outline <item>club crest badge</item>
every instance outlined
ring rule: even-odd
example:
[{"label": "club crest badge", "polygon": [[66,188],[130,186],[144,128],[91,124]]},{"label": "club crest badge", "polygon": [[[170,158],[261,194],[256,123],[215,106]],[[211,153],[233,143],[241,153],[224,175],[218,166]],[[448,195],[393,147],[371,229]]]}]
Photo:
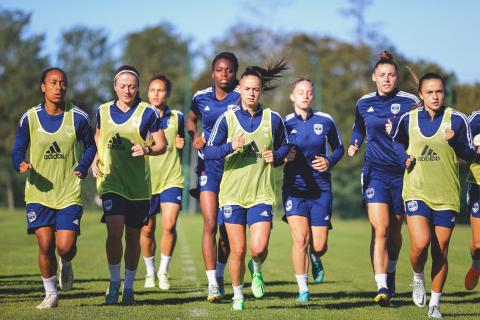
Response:
[{"label": "club crest badge", "polygon": [[227,218],[227,219],[231,217],[232,213],[232,211],[233,211],[231,206],[224,206],[223,209],[224,217]]},{"label": "club crest badge", "polygon": [[323,125],[321,124],[314,124],[314,131],[316,135],[318,135],[322,134],[323,130]]},{"label": "club crest badge", "polygon": [[413,200],[414,201],[411,201],[407,203],[407,207],[410,212],[416,212],[418,209],[418,205],[417,201]]},{"label": "club crest badge", "polygon": [[401,105],[397,103],[393,103],[395,104],[391,104],[391,110],[392,114],[396,115],[397,114],[401,111],[400,110]]}]

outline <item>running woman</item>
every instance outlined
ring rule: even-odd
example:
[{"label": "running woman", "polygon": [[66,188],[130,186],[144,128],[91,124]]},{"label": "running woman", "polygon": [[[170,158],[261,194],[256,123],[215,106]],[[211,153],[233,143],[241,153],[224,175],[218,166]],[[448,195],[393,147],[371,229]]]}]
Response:
[{"label": "running woman", "polygon": [[149,162],[151,174],[152,192],[148,224],[142,228],[140,240],[147,272],[144,287],[149,288],[155,287],[155,259],[156,243],[155,238],[156,216],[161,210],[162,216],[162,235],[160,244],[161,250],[160,266],[158,272],[159,288],[167,291],[170,287],[168,275],[168,270],[177,239],[176,230],[176,223],[181,207],[184,178],[181,160],[181,152],[184,146],[184,116],[180,111],[170,109],[167,105],[167,101],[172,89],[172,81],[163,75],[156,75],[149,81],[148,90],[148,98],[151,105],[155,106],[160,116],[161,126],[163,128],[167,144],[167,149],[164,155],[149,157]]},{"label": "running woman", "polygon": [[[149,165],[146,155],[154,156],[165,152],[166,144],[159,116],[154,107],[142,101],[138,95],[139,81],[139,72],[131,66],[124,65],[116,70],[114,80],[114,88],[118,99],[103,104],[98,108],[97,117],[96,139],[98,150],[97,156],[92,165],[93,176],[97,178],[97,188],[103,204],[103,211],[102,222],[106,222],[107,232],[106,249],[110,278],[109,288],[105,296],[105,303],[109,305],[118,303],[120,283],[120,271],[122,255],[125,259],[125,275],[123,287],[122,305],[130,305],[135,303],[133,288],[140,252],[139,240],[142,227],[147,224],[150,205],[151,187]],[[146,146],[147,132],[151,135],[153,146]],[[122,238],[125,230],[125,252],[122,246]]]},{"label": "running woman", "polygon": [[[27,233],[36,235],[39,248],[38,261],[46,295],[43,301],[38,305],[37,310],[58,307],[56,251],[60,257],[59,283],[62,290],[67,291],[72,288],[73,278],[72,260],[77,252],[76,240],[80,232],[80,223],[83,212],[81,196],[81,181],[86,175],[96,153],[96,149],[89,117],[86,113],[71,103],[65,101],[68,83],[66,73],[59,68],[50,68],[41,73],[41,90],[44,96],[44,102],[28,110],[21,118],[16,134],[16,138],[12,153],[12,157],[15,170],[22,173],[30,172],[26,183],[25,194],[27,225]],[[82,142],[85,151],[82,156],[77,142]],[[28,160],[25,154],[29,148]]]},{"label": "running woman", "polygon": [[404,217],[402,194],[403,169],[393,149],[392,141],[389,132],[395,128],[401,115],[415,108],[419,101],[414,95],[398,90],[396,86],[398,79],[398,68],[391,53],[385,51],[380,54],[379,59],[376,63],[372,75],[372,79],[376,84],[377,90],[360,98],[356,107],[356,115],[348,151],[349,157],[357,154],[365,137],[366,139],[365,161],[362,171],[362,189],[363,201],[366,205],[368,216],[372,229],[370,248],[370,254],[377,290],[374,301],[382,306],[387,305],[395,290],[395,270],[402,243],[401,229]]},{"label": "running woman", "polygon": [[411,242],[410,259],[413,270],[413,301],[419,307],[424,307],[426,303],[424,269],[427,259],[429,246],[431,246],[432,267],[431,274],[432,283],[428,314],[432,318],[441,318],[439,303],[448,270],[448,246],[455,223],[455,218],[460,209],[459,157],[469,162],[476,158],[476,152],[471,143],[471,137],[466,117],[462,113],[444,106],[445,86],[444,79],[435,73],[427,73],[419,81],[419,95],[422,100],[423,107],[412,111],[402,116],[393,138],[395,150],[405,170],[402,195],[405,205],[407,224]]},{"label": "running woman", "polygon": [[[202,250],[208,283],[208,292],[207,301],[212,302],[219,301],[224,295],[224,270],[229,254],[228,241],[224,226],[220,224],[220,233],[218,247],[218,258],[216,241],[219,186],[223,171],[223,159],[208,160],[204,158],[204,147],[211,133],[216,120],[221,115],[230,108],[238,105],[240,97],[237,87],[238,82],[236,75],[238,68],[238,60],[232,52],[221,52],[215,56],[212,62],[212,74],[213,86],[196,93],[193,98],[186,125],[187,131],[192,139],[194,148],[198,149],[198,162],[196,171],[198,176],[198,188],[200,200],[200,207],[204,221],[202,241]],[[202,122],[202,135],[198,134],[197,122],[200,117]]]},{"label": "running woman", "polygon": [[[291,256],[299,291],[297,303],[308,303],[310,296],[308,285],[308,273],[309,261],[307,250],[310,246],[310,256],[314,281],[318,283],[323,282],[324,272],[320,257],[327,251],[328,232],[331,227],[332,201],[332,191],[330,171],[342,157],[344,153],[344,147],[340,136],[333,119],[329,114],[312,110],[312,106],[314,99],[314,84],[310,79],[301,77],[294,81],[290,98],[293,103],[295,112],[285,117],[285,124],[289,137],[289,142],[294,145],[286,158],[287,162],[284,169],[283,200],[286,218],[288,222],[293,242]],[[328,146],[332,149],[329,155]]]},{"label": "running woman", "polygon": [[261,269],[268,253],[268,245],[272,223],[272,207],[275,201],[275,183],[273,166],[282,164],[289,150],[285,127],[281,115],[260,104],[260,98],[263,92],[275,89],[271,84],[271,80],[278,78],[280,73],[287,69],[283,60],[267,70],[256,66],[248,67],[240,78],[241,105],[228,110],[217,120],[205,150],[205,159],[225,159],[225,165],[221,182],[219,197],[220,213],[223,217],[231,249],[229,268],[234,293],[232,310],[244,310],[243,284],[245,269],[246,241],[246,224],[250,226],[250,253],[252,257],[248,264],[252,277],[251,289],[255,298],[259,299],[264,296],[264,285]]},{"label": "running woman", "polygon": [[[469,184],[468,188],[467,201],[470,218],[472,233],[472,239],[470,245],[470,249],[472,260],[472,264],[465,277],[465,288],[468,290],[473,290],[478,283],[480,272],[480,166],[477,162],[470,165],[470,173],[467,181]],[[480,146],[480,112],[476,111],[468,118],[472,137],[473,137],[473,143],[476,147]]]}]

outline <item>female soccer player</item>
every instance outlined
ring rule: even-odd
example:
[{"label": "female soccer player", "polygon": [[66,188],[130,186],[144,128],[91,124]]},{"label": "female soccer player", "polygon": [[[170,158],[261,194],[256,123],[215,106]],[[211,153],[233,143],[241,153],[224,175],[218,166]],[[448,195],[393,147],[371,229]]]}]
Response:
[{"label": "female soccer player", "polygon": [[414,95],[401,91],[396,88],[398,77],[398,68],[391,53],[384,51],[375,65],[372,75],[372,79],[376,84],[377,91],[363,96],[358,100],[356,108],[356,116],[351,138],[351,144],[348,149],[348,155],[353,156],[358,153],[360,147],[365,137],[367,142],[365,156],[365,162],[362,172],[362,179],[363,200],[366,205],[369,220],[372,227],[372,233],[370,247],[370,255],[378,291],[374,299],[379,305],[386,305],[395,291],[395,275],[396,265],[402,242],[401,228],[403,221],[404,209],[401,195],[402,189],[403,169],[394,152],[391,139],[387,130],[396,126],[401,115],[414,108],[419,101]]},{"label": "female soccer player", "polygon": [[170,286],[168,275],[168,269],[175,246],[176,240],[176,226],[177,218],[181,208],[184,179],[181,160],[181,152],[184,146],[184,116],[180,111],[170,109],[166,104],[171,91],[172,81],[163,75],[156,75],[150,81],[148,87],[148,98],[151,105],[155,106],[160,116],[161,123],[167,143],[167,149],[165,154],[149,158],[152,188],[152,195],[148,220],[148,224],[142,228],[140,240],[147,272],[145,279],[145,288],[155,288],[155,257],[156,245],[155,238],[156,214],[161,211],[162,218],[161,258],[158,272],[159,286],[161,290],[168,290]]},{"label": "female soccer player", "polygon": [[447,258],[449,242],[455,223],[455,216],[460,210],[460,189],[458,157],[470,162],[477,157],[471,142],[471,138],[466,117],[461,113],[444,106],[445,84],[443,78],[434,73],[427,73],[419,80],[419,94],[424,106],[402,116],[394,136],[394,148],[406,171],[404,176],[403,191],[408,229],[411,241],[410,258],[413,270],[413,302],[420,307],[424,307],[426,303],[424,272],[429,247],[431,244],[432,268],[431,273],[432,285],[428,316],[434,318],[442,318],[439,306],[441,293],[447,276],[448,266]]},{"label": "female soccer player", "polygon": [[[224,227],[220,225],[220,235],[217,261],[216,239],[218,204],[218,196],[220,182],[223,171],[223,159],[205,160],[203,149],[211,133],[216,120],[230,107],[238,105],[240,95],[236,89],[238,82],[236,78],[238,63],[236,56],[230,52],[222,52],[215,56],[212,62],[212,74],[213,86],[198,92],[194,95],[186,126],[192,139],[194,148],[198,149],[198,163],[197,167],[198,183],[198,188],[200,195],[200,208],[202,212],[204,223],[202,241],[202,250],[208,283],[208,302],[214,302],[220,300],[224,295],[223,275],[229,252],[228,243]],[[202,121],[202,135],[198,134],[196,122],[200,116]]]},{"label": "female soccer player", "polygon": [[[289,140],[294,146],[287,156],[287,163],[284,169],[283,202],[285,211],[293,241],[291,256],[296,278],[299,288],[298,303],[307,303],[310,297],[308,286],[308,273],[309,259],[307,255],[309,245],[315,282],[322,282],[324,273],[320,258],[327,250],[328,231],[331,227],[332,197],[330,171],[344,154],[344,147],[333,118],[327,113],[312,111],[312,105],[314,98],[314,86],[312,81],[306,78],[300,77],[293,82],[290,98],[293,103],[295,112],[285,117],[285,125],[289,136]],[[328,145],[330,145],[332,152],[328,155]]]},{"label": "female soccer player", "polygon": [[240,78],[241,105],[227,111],[217,120],[205,150],[205,159],[225,159],[224,170],[220,186],[219,202],[230,245],[231,253],[229,266],[234,294],[232,310],[244,310],[243,283],[245,268],[246,240],[246,224],[250,225],[250,251],[252,258],[248,263],[252,278],[252,291],[255,298],[263,298],[264,288],[261,268],[268,254],[268,245],[272,221],[272,206],[275,200],[273,165],[281,165],[289,149],[285,127],[281,118],[278,114],[260,104],[261,94],[274,88],[270,83],[272,79],[278,78],[280,73],[287,68],[283,60],[271,68],[265,69],[255,66],[248,67]]},{"label": "female soccer player", "polygon": [[[88,114],[65,100],[68,82],[65,72],[59,68],[49,68],[41,74],[41,90],[44,96],[44,102],[28,110],[21,118],[16,134],[16,140],[13,148],[12,157],[15,170],[21,173],[30,172],[26,182],[25,195],[28,234],[35,234],[39,247],[38,262],[46,293],[44,300],[36,308],[45,309],[57,307],[58,303],[57,284],[57,264],[55,249],[60,257],[60,288],[66,291],[71,289],[73,282],[72,260],[77,252],[76,242],[80,229],[80,223],[83,211],[81,197],[81,180],[85,177],[96,153],[96,149]],[[83,143],[85,150],[80,162],[81,152],[78,147],[79,140]],[[27,160],[26,153],[29,147],[29,155]]]},{"label": "female soccer player", "polygon": [[[118,99],[102,104],[97,110],[97,120],[96,139],[98,150],[97,156],[92,165],[92,171],[97,180],[97,189],[102,200],[104,213],[101,222],[106,222],[107,230],[106,250],[110,277],[110,283],[105,298],[105,304],[116,304],[119,296],[121,259],[123,254],[122,239],[125,229],[125,276],[123,288],[122,304],[127,305],[134,304],[133,286],[140,253],[139,241],[141,229],[147,222],[150,205],[151,187],[149,165],[146,155],[157,155],[165,152],[166,143],[158,114],[154,108],[141,100],[138,94],[139,78],[138,71],[133,67],[125,65],[116,70],[114,80],[114,88]],[[144,144],[149,132],[154,143],[151,147]]]},{"label": "female soccer player", "polygon": [[[472,239],[470,245],[470,249],[472,260],[472,264],[465,277],[465,288],[468,290],[472,290],[477,286],[480,273],[480,166],[477,162],[470,165],[470,173],[467,182],[469,183],[468,190],[467,200],[470,217],[472,233]],[[476,147],[480,146],[480,112],[476,110],[469,118],[469,122],[472,138],[473,136],[473,143]]]}]

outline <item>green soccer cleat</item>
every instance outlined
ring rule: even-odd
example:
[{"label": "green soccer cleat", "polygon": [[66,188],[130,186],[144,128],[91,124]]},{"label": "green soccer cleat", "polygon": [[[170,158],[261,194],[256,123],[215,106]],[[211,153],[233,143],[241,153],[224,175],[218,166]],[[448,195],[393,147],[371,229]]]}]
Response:
[{"label": "green soccer cleat", "polygon": [[233,301],[231,309],[233,311],[241,311],[245,309],[244,300],[244,298],[232,298]]},{"label": "green soccer cleat", "polygon": [[263,279],[262,274],[261,272],[254,272],[253,264],[253,260],[251,259],[248,263],[248,268],[252,277],[251,288],[253,296],[257,299],[259,299],[263,298],[264,294],[264,283]]},{"label": "green soccer cleat", "polygon": [[319,257],[317,261],[312,261],[312,275],[315,283],[322,283],[324,279],[324,269],[320,258]]},{"label": "green soccer cleat", "polygon": [[299,293],[299,295],[296,300],[296,304],[300,305],[304,305],[309,303],[310,299],[310,292],[308,291],[303,291]]}]

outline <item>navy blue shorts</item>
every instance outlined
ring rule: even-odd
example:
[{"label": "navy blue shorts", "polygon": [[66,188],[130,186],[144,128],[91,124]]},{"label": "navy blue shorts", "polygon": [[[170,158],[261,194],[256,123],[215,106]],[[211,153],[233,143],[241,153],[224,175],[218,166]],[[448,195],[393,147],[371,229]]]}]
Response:
[{"label": "navy blue shorts", "polygon": [[420,200],[410,200],[405,202],[405,211],[407,216],[423,216],[429,219],[432,225],[436,226],[440,226],[452,229],[455,225],[456,212],[452,210],[435,210],[429,207],[424,201]]},{"label": "navy blue shorts", "polygon": [[177,204],[181,207],[182,201],[182,197],[183,189],[178,187],[171,187],[173,188],[166,189],[159,194],[152,195],[150,203],[149,217],[150,216],[160,213],[161,209],[161,203],[169,202]]},{"label": "navy blue shorts", "polygon": [[200,192],[205,191],[209,191],[213,192],[218,193],[222,175],[223,175],[223,160],[204,160],[199,157],[198,160],[196,171],[198,179],[197,183],[197,187]]},{"label": "navy blue shorts", "polygon": [[467,209],[469,214],[474,217],[479,218],[480,218],[480,185],[476,184],[470,184],[468,185],[467,198]]},{"label": "navy blue shorts", "polygon": [[223,222],[225,223],[247,225],[251,226],[252,225],[259,222],[272,222],[273,212],[272,205],[263,204],[259,204],[253,206],[249,208],[245,208],[237,205],[227,205],[220,208],[219,215],[223,215]]},{"label": "navy blue shorts", "polygon": [[148,215],[150,208],[150,200],[129,200],[117,194],[111,193],[106,193],[101,196],[103,205],[103,209],[104,213],[101,219],[101,222],[106,223],[106,216],[121,215],[125,217],[125,225],[130,226],[128,227],[139,229],[146,225],[148,221]]},{"label": "navy blue shorts", "polygon": [[80,233],[80,224],[83,213],[83,208],[79,205],[73,205],[60,209],[53,209],[38,203],[29,203],[26,207],[27,229],[27,234],[34,234],[36,229],[47,226],[53,226],[56,231],[61,230],[71,230]]},{"label": "navy blue shorts", "polygon": [[285,190],[282,195],[284,208],[286,217],[297,215],[307,217],[309,222],[310,226],[328,226],[331,230],[332,201],[332,193],[330,189],[325,191],[321,191],[320,194],[313,197],[300,197],[297,195],[290,194]]},{"label": "navy blue shorts", "polygon": [[388,204],[391,213],[398,215],[404,215],[404,209],[402,196],[403,180],[403,174],[390,174],[364,166],[362,169],[361,179],[362,187],[362,196],[365,204],[372,203],[384,203]]}]

